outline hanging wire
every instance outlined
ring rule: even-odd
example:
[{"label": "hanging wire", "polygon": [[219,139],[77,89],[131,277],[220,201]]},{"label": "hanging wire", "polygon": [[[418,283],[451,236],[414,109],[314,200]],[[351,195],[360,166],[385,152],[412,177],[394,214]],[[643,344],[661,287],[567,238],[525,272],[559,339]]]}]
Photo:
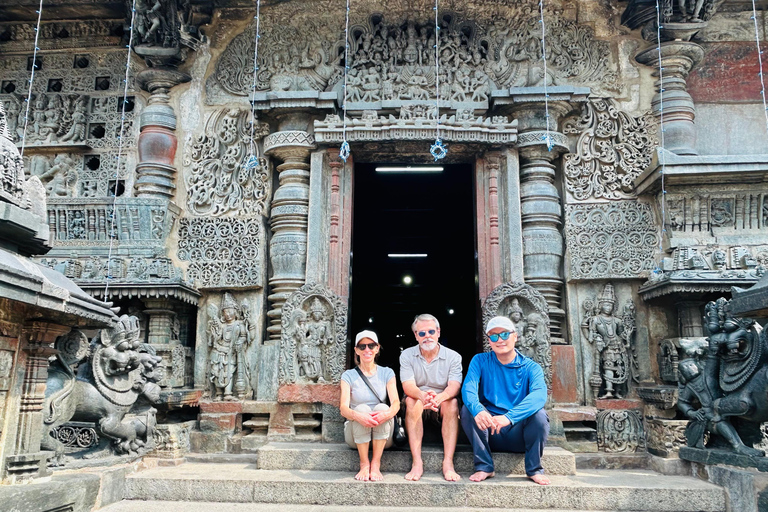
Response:
[{"label": "hanging wire", "polygon": [[764,108],[764,112],[766,120],[766,129],[768,133],[768,105],[766,97],[766,92],[763,69],[762,51],[760,46],[759,33],[755,0],[752,0],[752,9],[753,13],[751,18],[754,23],[756,44],[757,48],[759,68],[759,73],[761,85],[761,96]]},{"label": "hanging wire", "polygon": [[126,46],[127,50],[127,56],[125,70],[125,75],[123,81],[124,86],[121,116],[120,130],[118,134],[118,146],[116,159],[115,180],[114,178],[115,187],[111,214],[110,219],[109,246],[107,262],[107,274],[105,282],[104,299],[106,301],[108,297],[109,282],[112,277],[112,270],[111,263],[115,234],[114,228],[115,224],[116,210],[121,159],[122,153],[125,124],[128,89],[128,83],[131,59],[131,49],[133,44],[136,9],[136,0],[133,0],[131,10],[131,21],[129,31],[129,41]]},{"label": "hanging wire", "polygon": [[443,144],[440,135],[440,104],[439,61],[440,31],[438,16],[438,0],[435,0],[434,13],[435,11],[435,42],[434,46],[435,52],[435,78],[436,100],[436,139],[430,148],[430,152],[436,161],[445,157],[448,151],[447,146]]},{"label": "hanging wire", "polygon": [[350,149],[349,144],[346,138],[347,118],[347,79],[349,67],[349,62],[348,58],[349,50],[349,39],[348,35],[349,29],[350,0],[346,0],[346,7],[345,32],[345,46],[344,69],[343,100],[343,141],[340,148],[339,156],[345,163],[350,155]]},{"label": "hanging wire", "polygon": [[[665,156],[664,152],[665,144],[664,132],[665,134],[664,119],[664,93],[665,91],[663,79],[662,53],[661,48],[661,12],[659,0],[656,0],[657,42],[659,81],[659,101],[660,123],[659,121],[660,145],[661,151],[659,152],[660,158],[661,191],[662,195],[661,200],[661,220],[662,224],[661,235],[659,238],[659,249],[660,259],[664,253],[663,246],[663,239],[666,232],[666,200],[665,173]],[[652,271],[657,274],[661,274],[662,270],[659,265]]]},{"label": "hanging wire", "polygon": [[255,17],[256,23],[256,30],[254,40],[254,65],[252,81],[251,110],[251,128],[249,148],[249,157],[244,165],[244,169],[249,170],[259,167],[259,159],[256,153],[255,140],[255,128],[257,120],[256,115],[256,99],[257,77],[259,68],[258,63],[258,50],[260,35],[260,0],[256,0],[256,13]]},{"label": "hanging wire", "polygon": [[544,77],[545,114],[546,126],[546,134],[544,140],[546,143],[548,150],[551,151],[554,145],[550,132],[550,116],[548,106],[549,96],[547,88],[548,76],[545,37],[544,9],[543,0],[539,0],[539,4],[541,31],[541,43]]},{"label": "hanging wire", "polygon": [[31,74],[29,80],[29,86],[26,101],[24,124],[22,135],[20,155],[23,157],[25,149],[26,137],[29,117],[29,113],[33,90],[33,84],[35,72],[37,68],[37,54],[40,49],[38,46],[43,6],[43,0],[40,0],[39,8],[36,12],[38,15],[37,23],[35,29],[35,36],[33,56]]}]

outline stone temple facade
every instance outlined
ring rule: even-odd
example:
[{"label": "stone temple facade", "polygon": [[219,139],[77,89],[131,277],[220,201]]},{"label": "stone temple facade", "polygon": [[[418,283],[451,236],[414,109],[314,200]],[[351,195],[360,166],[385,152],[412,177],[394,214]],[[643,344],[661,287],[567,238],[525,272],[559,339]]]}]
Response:
[{"label": "stone temple facade", "polygon": [[[254,1],[136,0],[134,16],[129,3],[96,1],[44,2],[41,27],[36,32],[37,2],[1,0],[0,5],[0,91],[7,141],[0,170],[15,147],[27,179],[38,179],[45,191],[41,232],[47,233],[46,250],[22,250],[42,272],[57,271],[96,300],[91,306],[120,308],[88,323],[62,318],[65,328],[34,340],[51,359],[47,380],[35,380],[46,415],[74,374],[92,374],[93,385],[110,405],[109,421],[78,412],[36,419],[53,463],[76,463],[86,454],[181,456],[186,452],[248,452],[271,440],[342,441],[337,382],[351,360],[350,282],[356,163],[433,164],[429,149],[438,133],[449,149],[444,164],[462,164],[473,173],[477,328],[495,314],[509,315],[520,327],[519,349],[543,365],[549,387],[553,442],[573,451],[677,458],[688,420],[677,412],[678,362],[708,335],[702,320],[705,303],[756,283],[768,265],[768,144],[755,37],[765,46],[765,10],[753,21],[750,1],[659,2],[643,1],[558,1],[498,0],[440,1],[437,16],[430,0],[355,1],[349,12],[349,30],[345,45],[345,2],[333,0],[262,0],[257,20]],[[20,296],[2,286],[0,300],[0,461],[4,481],[12,481],[18,458],[6,426],[23,420],[29,367],[24,371],[22,331],[4,328]],[[346,140],[352,155],[344,162],[338,154]],[[484,350],[480,334],[466,346]],[[121,374],[143,383],[125,386]]]}]

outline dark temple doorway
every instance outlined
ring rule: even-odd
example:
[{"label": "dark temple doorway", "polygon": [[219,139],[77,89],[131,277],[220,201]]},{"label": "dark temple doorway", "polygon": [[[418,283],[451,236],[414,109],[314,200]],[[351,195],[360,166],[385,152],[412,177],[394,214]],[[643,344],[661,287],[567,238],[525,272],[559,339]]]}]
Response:
[{"label": "dark temple doorway", "polygon": [[382,346],[379,364],[391,367],[399,374],[399,351],[416,343],[410,327],[415,315],[428,312],[439,319],[441,330],[440,342],[462,354],[465,371],[472,356],[477,352],[476,327],[479,316],[475,231],[474,183],[472,166],[459,164],[430,166],[443,168],[442,172],[423,172],[419,166],[408,167],[395,164],[355,164],[353,251],[349,333],[353,341],[356,333],[364,329],[375,330]]}]

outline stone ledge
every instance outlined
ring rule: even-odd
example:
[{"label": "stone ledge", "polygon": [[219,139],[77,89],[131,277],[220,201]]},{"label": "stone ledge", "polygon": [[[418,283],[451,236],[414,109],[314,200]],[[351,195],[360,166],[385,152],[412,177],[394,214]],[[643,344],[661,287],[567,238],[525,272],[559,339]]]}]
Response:
[{"label": "stone ledge", "polygon": [[[286,443],[269,443],[258,450],[259,469],[270,470],[292,470],[351,471],[359,467],[358,453],[342,443]],[[547,474],[560,475],[571,475],[576,472],[575,459],[573,454],[561,448],[546,447],[542,461]],[[382,459],[382,472],[409,472],[412,462],[410,452],[406,450],[388,450]],[[505,473],[524,474],[524,455],[513,453],[494,453],[494,459],[497,473]],[[442,465],[443,449],[435,447],[425,447],[422,452],[426,472],[440,473]],[[469,473],[473,471],[473,456],[468,446],[459,446],[454,459],[457,472]]]},{"label": "stone ledge", "polygon": [[406,482],[403,473],[386,473],[383,482],[357,482],[351,472],[313,471],[273,471],[255,470],[252,465],[236,464],[219,465],[203,464],[186,464],[175,468],[158,468],[130,476],[126,482],[126,500],[150,500],[161,496],[170,501],[192,501],[254,503],[270,503],[355,506],[404,507],[473,507],[544,509],[564,509],[666,512],[726,511],[725,493],[722,488],[691,477],[665,476],[645,471],[587,471],[571,476],[553,475],[551,486],[541,487],[522,476],[497,477],[481,483],[471,483],[465,478],[459,482],[445,482],[441,475],[427,474],[418,482]]}]

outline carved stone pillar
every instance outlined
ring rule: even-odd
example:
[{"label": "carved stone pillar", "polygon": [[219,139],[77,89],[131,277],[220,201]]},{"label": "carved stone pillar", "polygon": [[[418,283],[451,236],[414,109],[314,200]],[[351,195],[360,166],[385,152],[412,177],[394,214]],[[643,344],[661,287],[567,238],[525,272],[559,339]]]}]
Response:
[{"label": "carved stone pillar", "polygon": [[537,289],[545,298],[549,307],[550,331],[553,339],[562,342],[564,337],[565,312],[562,307],[562,301],[564,280],[562,265],[565,246],[561,230],[563,225],[560,193],[556,185],[556,161],[561,154],[568,151],[567,136],[557,131],[561,120],[574,109],[574,104],[586,101],[590,90],[584,88],[562,87],[552,87],[548,92],[549,99],[546,103],[543,88],[530,88],[510,89],[507,97],[497,97],[496,105],[505,105],[512,117],[518,121],[518,146],[520,165],[520,203],[523,249],[523,270],[525,283]]},{"label": "carved stone pillar", "polygon": [[659,65],[662,69],[661,78],[655,82],[657,92],[652,101],[652,108],[656,117],[663,120],[662,127],[664,131],[664,148],[680,155],[696,155],[696,129],[694,124],[695,110],[693,101],[686,89],[686,80],[690,72],[702,59],[704,53],[702,47],[695,43],[688,41],[675,40],[661,43],[661,55],[659,59],[659,49],[654,46],[642,51],[635,56],[639,63],[655,68],[654,76],[659,76]]},{"label": "carved stone pillar", "polygon": [[273,196],[270,223],[273,235],[270,244],[270,261],[272,269],[272,275],[269,280],[271,292],[268,298],[271,307],[267,314],[270,320],[268,331],[270,340],[280,341],[282,306],[291,293],[303,285],[305,281],[309,200],[309,153],[315,147],[313,135],[301,130],[278,131],[264,138],[264,153],[283,161],[277,168],[279,175],[279,185]]},{"label": "carved stone pillar", "polygon": [[173,165],[177,147],[177,139],[175,133],[177,119],[174,111],[169,102],[169,92],[172,87],[190,80],[190,75],[168,68],[151,68],[143,71],[137,77],[141,87],[151,93],[147,106],[142,112],[140,118],[140,127],[141,131],[138,142],[139,162],[136,167],[137,177],[135,187],[137,197],[155,197],[172,199],[174,194],[176,169]]},{"label": "carved stone pillar", "polygon": [[48,357],[56,353],[52,346],[56,338],[70,331],[70,327],[42,321],[33,321],[25,325],[22,331],[24,366],[24,375],[21,387],[20,405],[14,447],[14,454],[6,458],[5,478],[11,483],[15,483],[32,478],[48,475],[47,462],[52,453],[40,451],[43,428],[43,418],[42,405],[44,400],[48,373]]}]

